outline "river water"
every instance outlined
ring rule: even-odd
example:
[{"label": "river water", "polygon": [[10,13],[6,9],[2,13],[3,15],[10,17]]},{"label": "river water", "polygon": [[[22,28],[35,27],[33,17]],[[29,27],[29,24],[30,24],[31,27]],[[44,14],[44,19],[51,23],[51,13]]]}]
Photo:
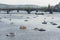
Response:
[{"label": "river water", "polygon": [[[56,27],[60,26],[60,13],[59,12],[55,12],[52,14],[47,13],[49,12],[44,12],[44,15],[36,15],[33,13],[29,14],[25,13],[27,14],[22,13],[18,14],[20,13],[15,14],[17,13],[13,14],[14,13],[10,14],[2,14],[1,12],[0,17],[0,40],[60,40],[59,36],[60,38],[60,29]],[[16,34],[15,37],[7,37],[6,35],[10,33],[10,32],[14,32]],[[40,28],[38,29],[42,28],[46,30],[47,31],[43,31],[41,32],[42,31],[37,31],[33,30],[35,28]],[[27,27],[27,29],[25,30],[21,30],[18,28],[22,25]],[[45,20],[47,23],[48,24],[43,24],[41,23]],[[58,25],[53,25],[49,22],[53,22],[57,24]],[[29,20],[27,21],[24,20]],[[44,18],[45,18],[45,19],[44,20]]]}]

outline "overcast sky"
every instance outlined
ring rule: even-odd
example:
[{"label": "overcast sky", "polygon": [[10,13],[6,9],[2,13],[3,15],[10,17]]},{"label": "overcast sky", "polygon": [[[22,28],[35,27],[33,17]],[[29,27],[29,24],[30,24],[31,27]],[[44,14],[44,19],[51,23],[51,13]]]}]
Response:
[{"label": "overcast sky", "polygon": [[21,4],[33,4],[43,6],[47,6],[48,4],[55,5],[59,3],[60,1],[60,0],[0,0],[0,3],[11,4],[13,5],[18,4],[18,5]]}]

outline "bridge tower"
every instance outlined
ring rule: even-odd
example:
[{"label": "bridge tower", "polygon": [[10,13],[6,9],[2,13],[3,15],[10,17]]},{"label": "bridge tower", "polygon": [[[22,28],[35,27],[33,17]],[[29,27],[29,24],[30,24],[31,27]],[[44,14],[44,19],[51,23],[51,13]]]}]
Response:
[{"label": "bridge tower", "polygon": [[48,8],[48,10],[51,15],[53,12],[52,8],[49,3]]}]

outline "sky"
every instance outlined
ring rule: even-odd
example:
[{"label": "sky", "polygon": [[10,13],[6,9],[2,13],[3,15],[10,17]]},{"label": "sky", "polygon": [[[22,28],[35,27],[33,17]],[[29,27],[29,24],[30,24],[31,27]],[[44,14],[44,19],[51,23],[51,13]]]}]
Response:
[{"label": "sky", "polygon": [[59,3],[60,1],[60,0],[0,0],[0,3],[13,5],[20,5],[24,4],[22,5],[27,4],[38,5],[43,6],[47,6],[48,4],[53,5],[55,5]]}]

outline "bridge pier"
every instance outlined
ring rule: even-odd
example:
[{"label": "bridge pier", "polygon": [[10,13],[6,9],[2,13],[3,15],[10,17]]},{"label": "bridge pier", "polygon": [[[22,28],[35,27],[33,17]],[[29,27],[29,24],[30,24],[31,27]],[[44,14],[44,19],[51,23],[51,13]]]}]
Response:
[{"label": "bridge pier", "polygon": [[49,9],[49,13],[52,14],[53,14],[53,10],[51,9]]},{"label": "bridge pier", "polygon": [[29,15],[31,11],[27,11],[28,13]]},{"label": "bridge pier", "polygon": [[7,14],[9,14],[9,12],[11,11],[7,10]]},{"label": "bridge pier", "polygon": [[35,11],[38,12],[38,10]]},{"label": "bridge pier", "polygon": [[32,10],[26,10],[29,15],[31,11]]},{"label": "bridge pier", "polygon": [[19,12],[19,10],[16,11]]}]

